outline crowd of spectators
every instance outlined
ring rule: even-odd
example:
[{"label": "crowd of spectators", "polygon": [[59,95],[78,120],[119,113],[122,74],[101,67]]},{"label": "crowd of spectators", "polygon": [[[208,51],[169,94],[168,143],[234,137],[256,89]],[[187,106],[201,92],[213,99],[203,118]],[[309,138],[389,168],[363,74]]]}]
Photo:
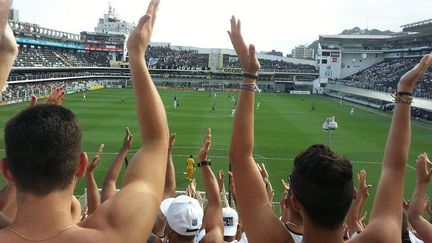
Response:
[{"label": "crowd of spectators", "polygon": [[[361,243],[366,242],[432,242],[432,225],[423,216],[425,210],[432,217],[430,204],[425,194],[432,175],[431,162],[425,152],[416,159],[416,187],[409,204],[404,199],[404,180],[407,168],[411,136],[410,111],[413,89],[416,82],[432,65],[432,54],[425,55],[417,66],[405,74],[399,81],[387,143],[382,148],[384,155],[371,213],[369,218],[364,211],[372,185],[367,184],[367,171],[360,170],[355,181],[352,162],[321,144],[309,146],[294,159],[292,169],[280,186],[284,192],[280,200],[281,217],[277,217],[272,207],[274,192],[266,166],[254,160],[254,123],[256,81],[260,65],[253,45],[246,46],[241,33],[240,22],[233,15],[229,35],[245,73],[241,82],[237,108],[234,117],[229,154],[231,170],[229,174],[232,203],[226,197],[224,172],[213,173],[211,165],[218,161],[210,161],[212,134],[210,127],[206,132],[198,156],[199,162],[188,159],[186,195],[176,195],[177,183],[172,155],[176,137],[175,133],[170,134],[165,108],[149,73],[144,57],[152,32],[160,0],[152,0],[145,15],[129,37],[128,46],[138,126],[139,150],[131,151],[134,136],[127,127],[122,144],[103,180],[100,194],[94,174],[103,153],[104,144],[101,144],[91,161],[82,149],[82,131],[76,115],[70,110],[62,106],[66,91],[64,87],[53,89],[44,104],[31,103],[30,107],[15,115],[6,123],[4,135],[5,157],[0,160],[1,171],[8,183],[0,192],[0,242],[169,242],[173,243],[222,242],[296,243],[307,242]],[[12,31],[5,20],[12,0],[0,0],[0,89],[4,85],[18,51]],[[84,209],[73,195],[78,178],[85,176],[86,181],[87,204]],[[191,175],[199,168],[206,199],[197,190],[197,184]],[[126,167],[121,188],[117,189],[117,182],[124,163]],[[135,152],[131,162],[126,159],[128,152]]]},{"label": "crowd of spectators", "polygon": [[19,49],[19,53],[15,61],[14,67],[109,67],[109,62],[107,53],[97,52],[90,52],[82,51],[70,50],[63,48],[46,47],[36,46],[26,46],[22,45]]},{"label": "crowd of spectators", "polygon": [[94,80],[81,80],[73,81],[67,80],[69,81],[59,81],[39,82],[29,83],[15,84],[11,84],[7,86],[5,90],[0,95],[0,101],[8,101],[28,98],[32,96],[38,96],[36,97],[44,96],[48,96],[54,89],[62,87],[66,91],[83,91],[92,86],[99,84],[99,82]]},{"label": "crowd of spectators", "polygon": [[[261,71],[274,72],[281,72],[304,73],[317,73],[317,68],[312,65],[300,64],[296,64],[279,60],[259,59],[261,66]],[[241,64],[239,60],[236,56],[228,55],[224,55],[223,60],[223,64],[224,68],[228,69],[232,68],[237,69],[241,68]]]},{"label": "crowd of spectators", "polygon": [[[398,59],[390,59],[372,66],[360,72],[343,79],[339,83],[347,86],[393,93],[396,89],[397,82],[404,73],[414,67],[421,58],[400,58]],[[432,97],[432,71],[428,71],[420,78],[413,92],[413,96],[431,99]]]},{"label": "crowd of spectators", "polygon": [[209,70],[209,54],[199,54],[197,51],[193,50],[172,49],[172,48],[168,46],[164,47],[158,46],[149,46],[148,50],[146,53],[146,60],[148,64],[151,69],[163,69],[186,70]]}]

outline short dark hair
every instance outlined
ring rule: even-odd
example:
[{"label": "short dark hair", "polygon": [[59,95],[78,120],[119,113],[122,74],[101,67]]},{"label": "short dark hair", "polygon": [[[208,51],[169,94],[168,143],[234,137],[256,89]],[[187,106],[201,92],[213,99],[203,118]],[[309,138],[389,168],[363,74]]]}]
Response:
[{"label": "short dark hair", "polygon": [[304,208],[305,212],[312,222],[318,226],[328,229],[334,229],[342,224],[353,200],[353,182],[352,165],[347,159],[333,152],[326,145],[311,145],[308,149],[301,153],[295,158],[293,171],[290,177],[291,187],[296,198],[300,201]]},{"label": "short dark hair", "polygon": [[16,182],[17,188],[20,192],[33,194],[39,196],[43,196],[55,191],[64,190],[71,184],[78,167],[81,150],[81,128],[73,112],[63,107],[54,105],[38,105],[24,110],[7,122],[5,129],[5,138],[6,156],[7,164]]}]

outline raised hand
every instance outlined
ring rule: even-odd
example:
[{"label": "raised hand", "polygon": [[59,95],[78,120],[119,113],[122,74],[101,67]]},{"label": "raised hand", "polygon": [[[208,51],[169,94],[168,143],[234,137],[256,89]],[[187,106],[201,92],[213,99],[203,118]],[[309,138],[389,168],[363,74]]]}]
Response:
[{"label": "raised hand", "polygon": [[416,82],[428,69],[432,64],[432,54],[427,54],[421,59],[420,63],[416,65],[413,69],[403,75],[400,80],[398,86],[398,91],[401,91],[412,92],[413,87]]},{"label": "raised hand", "polygon": [[230,186],[230,192],[234,197],[236,196],[236,192],[235,187],[234,177],[231,171],[227,172],[229,173],[230,181],[231,181]]},{"label": "raised hand", "polygon": [[15,59],[18,53],[18,49],[16,41],[12,30],[8,22],[8,16],[11,3],[11,0],[0,0],[0,92],[2,92],[7,79],[8,79],[9,74]]},{"label": "raised hand", "polygon": [[86,173],[93,173],[98,164],[99,164],[103,150],[104,146],[104,144],[101,144],[95,156],[91,162],[91,163],[88,164],[87,167]]},{"label": "raised hand", "polygon": [[264,162],[263,164],[262,162],[260,166],[257,162],[257,166],[264,181],[268,180],[269,179],[269,175],[267,171]]},{"label": "raised hand", "polygon": [[205,135],[204,140],[201,148],[199,152],[199,157],[200,161],[203,161],[207,159],[208,157],[208,153],[210,149],[211,143],[211,130],[212,129],[208,128],[206,136]]},{"label": "raised hand", "polygon": [[134,57],[143,58],[146,50],[151,38],[155,22],[159,4],[161,0],[152,0],[149,5],[146,13],[139,21],[137,26],[130,36],[127,44],[127,48],[129,52],[129,57]]},{"label": "raised hand", "polygon": [[282,179],[283,180],[281,180],[284,187],[284,190],[287,191],[290,189],[290,186],[288,182]]},{"label": "raised hand", "polygon": [[[59,105],[63,104],[65,92],[63,88],[57,88],[55,89],[54,89],[45,101],[44,104]],[[32,104],[33,106],[33,101]]]},{"label": "raised hand", "polygon": [[18,49],[16,41],[12,30],[8,22],[8,17],[10,6],[12,1],[10,0],[0,0],[0,53],[4,54],[6,53],[10,53],[14,55],[18,54]]},{"label": "raised hand", "polygon": [[193,179],[189,185],[191,192],[193,196],[191,197],[195,197],[195,196],[197,192],[196,185],[197,187],[196,179]]},{"label": "raised hand", "polygon": [[224,173],[221,169],[218,173],[218,175],[216,179],[217,179],[220,192],[222,192],[225,187],[224,182]]},{"label": "raised hand", "polygon": [[428,158],[426,153],[424,153],[419,155],[416,161],[417,162],[416,167],[417,183],[425,184],[429,183],[432,175],[432,169],[430,169],[429,170],[428,165],[430,162]]},{"label": "raised hand", "polygon": [[369,189],[373,186],[371,185],[367,185],[366,180],[366,175],[367,175],[365,170],[361,170],[359,174],[358,175],[359,184],[358,187],[358,195],[359,197],[368,198],[369,196]]},{"label": "raised hand", "polygon": [[242,36],[241,31],[241,24],[240,20],[235,20],[237,19],[232,15],[231,22],[231,31],[227,31],[230,38],[234,48],[239,58],[241,64],[245,72],[256,74],[260,68],[260,63],[256,57],[256,53],[255,46],[251,44],[251,45],[247,46]]},{"label": "raised hand", "polygon": [[125,137],[124,139],[122,148],[127,150],[131,149],[132,145],[133,136],[130,131],[128,127],[126,127],[125,132]]}]

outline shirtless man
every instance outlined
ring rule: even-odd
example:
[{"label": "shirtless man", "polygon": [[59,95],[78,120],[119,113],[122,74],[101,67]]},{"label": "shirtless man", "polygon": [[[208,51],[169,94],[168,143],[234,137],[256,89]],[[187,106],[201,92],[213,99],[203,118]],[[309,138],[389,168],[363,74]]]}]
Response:
[{"label": "shirtless man", "polygon": [[[98,207],[92,215],[76,225],[71,215],[72,195],[78,178],[84,175],[88,159],[86,154],[81,149],[81,129],[73,113],[64,107],[52,105],[39,105],[26,109],[8,122],[5,129],[6,156],[0,163],[2,172],[6,179],[17,186],[17,197],[18,211],[15,219],[7,228],[0,231],[0,241],[10,243],[36,241],[51,242],[134,242],[141,243],[146,241],[153,226],[162,197],[165,177],[168,140],[168,127],[163,105],[149,74],[144,57],[154,26],[159,0],[151,0],[146,15],[141,18],[135,30],[129,38],[128,45],[130,65],[134,87],[137,113],[141,137],[141,147],[134,157],[125,174],[122,190]],[[6,13],[5,7],[4,0],[0,0],[1,13]],[[1,62],[2,67],[6,64]]]}]

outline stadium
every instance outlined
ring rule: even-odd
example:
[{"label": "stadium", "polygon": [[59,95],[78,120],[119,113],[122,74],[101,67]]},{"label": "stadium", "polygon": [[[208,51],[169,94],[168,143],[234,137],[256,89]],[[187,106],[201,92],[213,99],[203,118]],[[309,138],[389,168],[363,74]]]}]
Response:
[{"label": "stadium", "polygon": [[[279,199],[284,192],[280,181],[287,179],[296,156],[312,144],[326,144],[352,162],[355,175],[364,168],[368,173],[368,182],[374,186],[369,190],[373,199],[375,195],[381,170],[385,145],[394,106],[392,94],[396,91],[398,82],[402,75],[415,66],[423,56],[432,52],[432,19],[402,25],[399,33],[392,35],[320,35],[318,50],[314,60],[301,59],[263,53],[256,54],[261,66],[258,84],[261,93],[256,95],[254,157],[257,162],[266,164],[275,193],[273,202],[275,211],[279,215]],[[56,88],[63,87],[66,92],[64,106],[74,111],[80,122],[83,132],[83,146],[90,158],[94,156],[100,144],[105,144],[100,165],[95,170],[96,181],[100,186],[123,141],[125,127],[129,127],[137,142],[139,135],[126,44],[130,34],[136,26],[120,19],[111,5],[93,32],[83,31],[78,34],[49,29],[34,23],[21,22],[16,16],[18,10],[11,10],[9,23],[16,37],[19,52],[7,81],[7,87],[0,95],[0,124],[3,128],[8,119],[30,105],[33,95],[42,101]],[[161,96],[168,118],[170,132],[176,132],[176,142],[173,152],[177,189],[181,193],[185,192],[189,182],[186,178],[186,162],[191,154],[196,160],[202,141],[202,136],[208,128],[212,128],[212,148],[209,156],[213,164],[213,173],[222,170],[228,175],[229,165],[229,147],[232,130],[232,124],[241,86],[242,67],[234,49],[199,48],[152,42],[149,46],[145,58],[152,78]],[[407,172],[405,178],[405,196],[408,200],[414,191],[416,178],[415,160],[420,153],[431,150],[432,144],[429,134],[432,129],[432,68],[420,78],[414,90],[411,109],[412,123],[412,139]],[[75,192],[82,205],[86,207],[86,180],[80,179]],[[323,126],[333,116],[338,124],[335,130],[324,130]],[[130,161],[139,147],[136,141],[125,157]],[[202,180],[197,171],[196,176],[199,191],[203,191]],[[371,212],[373,200],[366,202],[365,210]],[[0,148],[3,157],[5,144],[1,139]],[[124,175],[122,170],[117,185],[119,188]],[[6,185],[5,179],[0,179],[0,185]]]}]

